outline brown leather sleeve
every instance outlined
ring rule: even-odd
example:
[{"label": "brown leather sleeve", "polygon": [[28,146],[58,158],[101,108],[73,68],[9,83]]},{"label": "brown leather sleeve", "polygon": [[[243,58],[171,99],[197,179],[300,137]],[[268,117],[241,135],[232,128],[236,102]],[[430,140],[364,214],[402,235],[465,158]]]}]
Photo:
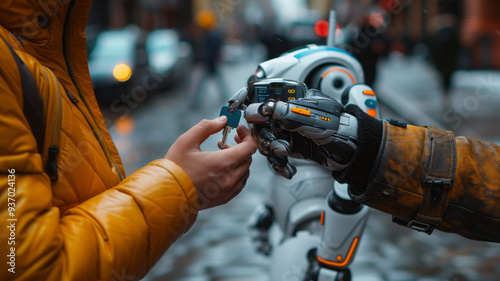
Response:
[{"label": "brown leather sleeve", "polygon": [[491,143],[467,137],[455,137],[453,133],[432,127],[423,127],[409,126],[402,128],[385,123],[380,149],[371,172],[368,186],[364,189],[351,187],[349,191],[353,199],[374,208],[393,215],[395,222],[429,234],[435,229],[456,233],[471,239],[500,242],[500,147]]}]

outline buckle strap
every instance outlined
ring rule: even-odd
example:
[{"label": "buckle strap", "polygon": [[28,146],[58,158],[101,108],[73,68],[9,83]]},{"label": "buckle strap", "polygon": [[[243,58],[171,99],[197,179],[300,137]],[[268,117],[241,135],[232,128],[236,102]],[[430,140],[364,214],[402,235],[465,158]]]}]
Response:
[{"label": "buckle strap", "polygon": [[456,167],[456,146],[454,133],[433,127],[428,127],[428,131],[430,139],[429,161],[424,175],[422,178],[422,186],[424,190],[423,200],[415,220],[421,223],[428,224],[436,226],[440,225],[446,204],[449,191],[453,186],[454,178]]},{"label": "buckle strap", "polygon": [[6,45],[14,59],[18,69],[22,86],[21,84],[23,95],[23,112],[27,120],[37,144],[38,152],[42,155],[44,144],[45,122],[43,112],[43,101],[40,95],[34,78],[23,61],[1,35],[0,38],[2,42]]},{"label": "buckle strap", "polygon": [[433,127],[427,127],[429,138],[429,156],[425,174],[422,176],[421,185],[424,190],[423,199],[418,212],[413,219],[405,220],[393,216],[393,222],[430,235],[436,227],[440,225],[445,208],[447,204],[448,193],[452,189],[453,185],[456,167],[456,146],[454,133]]},{"label": "buckle strap", "polygon": [[400,225],[410,228],[419,232],[423,232],[428,234],[429,236],[434,231],[435,227],[432,225],[414,220],[409,220],[409,221],[398,218],[394,216],[392,216],[392,222],[397,224]]}]

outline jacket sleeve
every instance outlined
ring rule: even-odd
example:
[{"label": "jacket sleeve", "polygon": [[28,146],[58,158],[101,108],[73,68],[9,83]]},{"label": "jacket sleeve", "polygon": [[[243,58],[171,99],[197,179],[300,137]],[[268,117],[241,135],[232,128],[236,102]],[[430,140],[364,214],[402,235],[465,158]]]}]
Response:
[{"label": "jacket sleeve", "polygon": [[[435,229],[457,233],[470,239],[500,242],[500,147],[494,144],[468,137],[455,137],[453,133],[432,127],[394,126],[384,122],[378,154],[373,161],[373,165],[366,184],[350,186],[349,191],[352,199],[392,215],[395,222],[429,234]],[[351,170],[350,174],[355,174],[357,170]]]},{"label": "jacket sleeve", "polygon": [[172,243],[191,227],[198,211],[196,190],[186,173],[174,163],[167,160],[156,160],[130,176],[118,185],[61,214],[52,203],[51,186],[49,178],[43,171],[41,156],[37,152],[36,142],[22,111],[22,95],[19,75],[12,57],[1,55],[0,63],[0,166],[0,280],[137,280],[144,276]]}]

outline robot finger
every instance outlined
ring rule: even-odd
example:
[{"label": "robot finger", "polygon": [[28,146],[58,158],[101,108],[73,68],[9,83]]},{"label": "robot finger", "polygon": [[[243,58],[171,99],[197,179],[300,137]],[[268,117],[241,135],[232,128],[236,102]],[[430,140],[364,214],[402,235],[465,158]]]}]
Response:
[{"label": "robot finger", "polygon": [[270,120],[270,116],[263,116],[261,113],[261,107],[264,103],[253,103],[255,104],[251,104],[245,109],[244,113],[244,117],[247,122],[247,123],[254,124],[261,124],[266,122]]},{"label": "robot finger", "polygon": [[296,173],[297,171],[296,167],[290,164],[287,157],[285,156],[278,155],[272,152],[271,152],[270,156],[267,159],[270,164],[271,167],[274,171],[282,176],[287,179],[291,179]]},{"label": "robot finger", "polygon": [[279,139],[276,140],[271,142],[269,148],[270,151],[275,154],[282,156],[289,156],[291,153],[291,147],[289,142],[285,140]]},{"label": "robot finger", "polygon": [[228,103],[229,105],[233,105],[235,104],[238,105],[234,108],[239,109],[245,109],[245,107],[244,103],[246,102],[247,98],[248,92],[246,87],[244,87],[239,90],[229,99]]},{"label": "robot finger", "polygon": [[270,156],[272,151],[271,146],[271,145],[276,139],[275,135],[273,133],[270,128],[266,127],[262,127],[260,128],[255,128],[256,133],[257,131],[258,137],[258,142],[259,152],[265,156]]}]

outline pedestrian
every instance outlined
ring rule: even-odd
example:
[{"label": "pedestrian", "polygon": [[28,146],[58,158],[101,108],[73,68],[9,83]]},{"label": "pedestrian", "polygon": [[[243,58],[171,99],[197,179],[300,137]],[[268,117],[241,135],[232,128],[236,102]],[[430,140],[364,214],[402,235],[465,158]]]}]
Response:
[{"label": "pedestrian", "polygon": [[220,72],[219,64],[223,42],[223,33],[218,25],[216,14],[210,10],[201,10],[196,16],[196,20],[192,25],[194,57],[195,67],[191,79],[190,93],[189,98],[191,99],[190,106],[195,108],[202,104],[202,99],[206,90],[207,83],[210,79],[215,81],[219,91],[218,96],[220,103],[229,97],[227,86]]},{"label": "pedestrian", "polygon": [[443,108],[448,108],[451,102],[450,98],[452,82],[452,75],[458,67],[458,58],[460,50],[457,19],[455,15],[448,13],[443,13],[429,20],[429,40],[430,60],[442,77],[443,97]]},{"label": "pedestrian", "polygon": [[126,178],[119,155],[111,139],[95,98],[87,63],[85,28],[92,0],[48,1],[9,0],[0,2],[0,188],[0,253],[0,280],[140,280],[172,244],[192,226],[200,210],[223,204],[238,194],[244,186],[249,174],[251,156],[256,150],[256,145],[248,130],[241,126],[237,128],[236,145],[212,152],[201,151],[200,145],[206,138],[224,128],[226,121],[225,117],[200,122],[178,138],[162,159],[155,160]]}]

